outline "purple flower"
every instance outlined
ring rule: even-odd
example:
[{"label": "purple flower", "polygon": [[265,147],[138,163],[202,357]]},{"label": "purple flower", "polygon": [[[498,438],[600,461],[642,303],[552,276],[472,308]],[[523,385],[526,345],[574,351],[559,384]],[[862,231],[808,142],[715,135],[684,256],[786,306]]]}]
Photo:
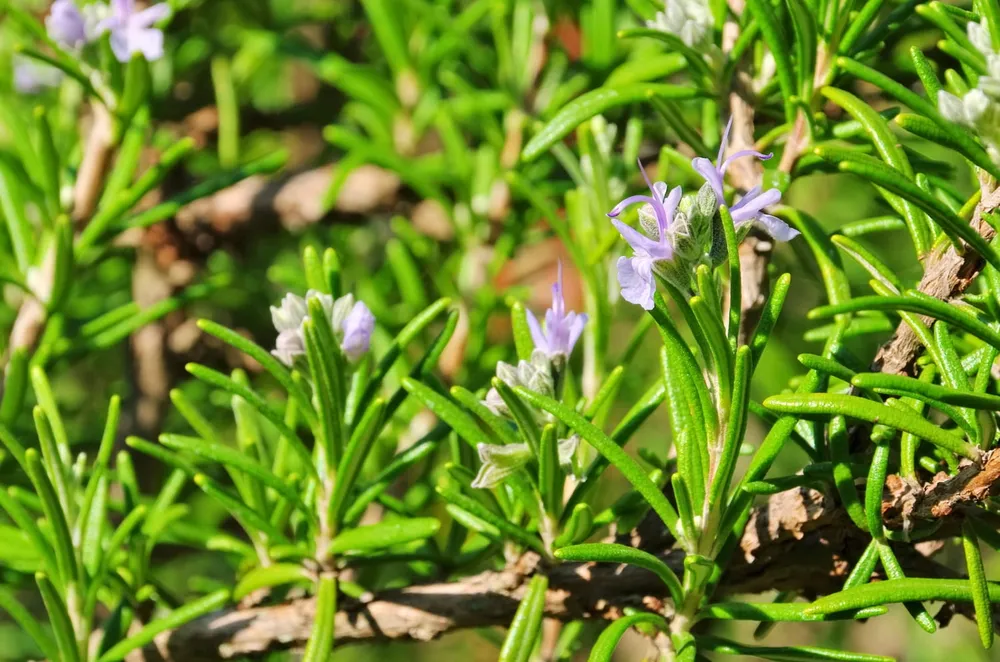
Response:
[{"label": "purple flower", "polygon": [[330,295],[310,290],[305,298],[292,294],[286,294],[279,307],[270,307],[274,327],[279,333],[272,354],[291,368],[295,359],[306,352],[303,324],[309,318],[308,300],[318,299],[340,344],[341,349],[350,361],[356,361],[369,350],[375,322],[374,316],[364,303],[355,300],[352,294],[347,294],[335,300]]},{"label": "purple flower", "polygon": [[[673,258],[674,248],[670,238],[669,228],[682,194],[680,187],[676,187],[667,194],[667,185],[661,181],[651,184],[640,162],[639,167],[653,196],[634,195],[618,203],[608,214],[617,230],[635,252],[631,258],[621,257],[617,263],[618,278],[623,298],[648,310],[653,309],[653,296],[656,288],[653,270],[656,263]],[[616,219],[626,207],[640,202],[649,205],[655,217],[655,228],[651,222],[646,229],[657,236],[651,238]]]},{"label": "purple flower", "polygon": [[25,94],[37,94],[48,88],[58,86],[64,76],[62,72],[58,69],[21,56],[15,56],[13,71],[13,85],[16,91]]},{"label": "purple flower", "polygon": [[704,157],[697,157],[692,160],[692,166],[712,187],[716,195],[719,205],[724,203],[723,183],[725,174],[730,164],[736,159],[748,156],[754,156],[762,160],[772,159],[773,154],[765,154],[752,150],[741,150],[734,153],[724,160],[723,159],[727,147],[733,120],[731,117],[724,132],[717,157],[717,166]]},{"label": "purple flower", "polygon": [[356,301],[342,324],[343,339],[341,343],[341,349],[351,362],[358,360],[361,356],[369,351],[371,337],[374,330],[375,318],[368,307],[362,301]]},{"label": "purple flower", "polygon": [[73,0],[55,0],[45,21],[48,34],[54,41],[66,48],[75,49],[82,47],[88,40],[88,36],[84,16],[77,7]]},{"label": "purple flower", "polygon": [[566,358],[570,355],[588,320],[588,316],[574,311],[566,312],[563,292],[562,265],[559,261],[557,282],[552,286],[552,304],[545,314],[544,330],[533,312],[527,310],[527,319],[536,349],[540,350],[552,360],[558,357]]},{"label": "purple flower", "polygon": [[110,31],[110,42],[113,51],[119,62],[127,63],[135,53],[140,53],[149,61],[155,61],[163,56],[164,34],[152,25],[168,17],[171,12],[167,3],[159,3],[141,11],[135,10],[135,0],[112,0],[112,11],[110,16],[99,23],[97,29],[99,34]]},{"label": "purple flower", "polygon": [[[787,241],[797,236],[798,232],[776,217],[762,212],[763,208],[778,203],[781,198],[780,190],[772,188],[762,193],[758,185],[730,208],[735,227],[750,224],[763,230],[776,240]],[[762,160],[769,160],[773,155],[751,150],[739,150],[723,160],[733,121],[731,116],[723,135],[717,159],[717,166],[704,157],[697,157],[692,160],[692,167],[704,177],[715,193],[718,206],[724,204],[723,180],[729,165],[736,159],[748,156],[753,156]]]},{"label": "purple flower", "polygon": [[781,197],[781,192],[777,189],[773,188],[763,192],[760,186],[756,186],[730,208],[730,212],[736,228],[746,224],[758,227],[764,231],[777,241],[789,241],[799,235],[799,231],[792,228],[786,223],[774,216],[763,212],[763,208],[778,203]]}]

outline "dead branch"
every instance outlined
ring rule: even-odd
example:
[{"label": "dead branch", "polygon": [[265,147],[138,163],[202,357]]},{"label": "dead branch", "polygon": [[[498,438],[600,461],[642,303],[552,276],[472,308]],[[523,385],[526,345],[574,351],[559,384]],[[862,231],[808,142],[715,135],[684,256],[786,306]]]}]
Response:
[{"label": "dead branch", "polygon": [[[525,579],[535,570],[548,572],[550,586],[546,603],[546,616],[560,620],[616,618],[626,606],[656,610],[669,615],[671,607],[659,582],[648,572],[632,567],[598,564],[566,564],[547,569],[539,567],[536,557],[528,556],[516,567],[502,571],[488,571],[456,581],[421,585],[378,593],[368,598],[343,604],[336,618],[337,645],[382,641],[425,641],[459,629],[509,624],[524,591]],[[868,533],[858,530],[832,496],[806,487],[776,494],[754,511],[732,563],[720,585],[717,597],[775,590],[794,591],[809,597],[837,591],[855,561],[869,541]],[[130,662],[215,662],[303,646],[311,631],[316,603],[310,597],[276,605],[221,611],[159,636],[154,645],[132,657]],[[883,503],[883,513],[908,512],[911,519],[928,522],[957,516],[957,506],[980,503],[1000,486],[1000,450],[987,454],[981,464],[967,463],[956,477],[938,478],[922,488],[918,499],[894,489],[901,479],[890,475]],[[911,546],[901,546],[898,553],[907,569],[922,576],[946,576],[950,572]],[[681,572],[684,554],[677,550],[660,550],[660,558]],[[664,540],[650,529],[634,544]],[[902,526],[900,517],[887,516],[889,527]],[[957,607],[955,613],[972,613]],[[664,530],[660,523],[650,528]]]},{"label": "dead branch", "polygon": [[91,105],[92,113],[92,122],[75,183],[73,199],[73,217],[77,222],[84,223],[93,215],[103,185],[105,172],[112,152],[112,121],[111,114],[104,105],[94,101]]},{"label": "dead branch", "polygon": [[[983,269],[984,263],[980,255],[966,246],[960,251],[950,244],[945,247],[936,249],[926,258],[924,273],[918,289],[922,292],[946,301],[963,293]],[[872,366],[873,370],[894,374],[912,374],[913,363],[923,348],[913,331],[906,323],[901,322],[892,339],[880,348]],[[974,212],[971,225],[988,242],[996,233],[984,217],[1000,208],[1000,187],[989,175],[981,174],[980,179],[982,197]],[[928,325],[931,320],[923,319]]]},{"label": "dead branch", "polygon": [[176,221],[181,231],[190,232],[205,227],[223,235],[252,221],[257,222],[263,219],[275,219],[287,230],[300,230],[325,218],[332,212],[342,214],[361,215],[392,207],[401,186],[398,176],[377,166],[362,165],[349,173],[331,210],[324,207],[324,199],[334,177],[335,166],[328,165],[287,176],[272,178],[261,176],[253,176],[210,196],[189,204],[177,214]]}]

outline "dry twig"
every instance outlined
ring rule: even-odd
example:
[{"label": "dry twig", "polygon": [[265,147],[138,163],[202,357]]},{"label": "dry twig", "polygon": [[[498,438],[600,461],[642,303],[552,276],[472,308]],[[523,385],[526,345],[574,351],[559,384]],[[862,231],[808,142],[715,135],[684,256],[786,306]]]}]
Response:
[{"label": "dry twig", "polygon": [[[526,578],[535,570],[548,572],[550,587],[546,602],[546,616],[560,620],[616,618],[626,606],[671,613],[663,587],[651,574],[633,567],[589,564],[567,564],[544,569],[531,554],[515,567],[502,571],[489,571],[454,582],[435,583],[382,592],[363,600],[344,603],[336,618],[337,645],[378,641],[425,641],[455,630],[509,624],[522,596]],[[719,596],[776,590],[793,591],[810,596],[838,591],[854,560],[869,541],[868,534],[857,529],[831,496],[805,487],[775,495],[754,512],[739,546],[741,550],[720,584]],[[311,597],[277,605],[222,611],[158,636],[155,645],[131,657],[129,662],[214,662],[303,646],[311,633],[315,602]],[[895,513],[908,509],[912,518],[924,522],[947,518],[949,525],[958,513],[956,505],[979,503],[1000,488],[1000,450],[987,455],[983,464],[967,464],[957,477],[938,480],[925,487],[914,509],[912,498],[892,488],[902,479],[890,475],[882,512]],[[954,574],[907,545],[897,550],[907,568],[924,576],[950,576]],[[660,549],[659,556],[678,571],[683,569],[683,552]],[[657,543],[664,540],[659,522],[642,536]],[[900,526],[899,518],[887,517],[888,526]],[[951,611],[972,614],[959,607]],[[635,543],[646,548],[644,539]]]}]

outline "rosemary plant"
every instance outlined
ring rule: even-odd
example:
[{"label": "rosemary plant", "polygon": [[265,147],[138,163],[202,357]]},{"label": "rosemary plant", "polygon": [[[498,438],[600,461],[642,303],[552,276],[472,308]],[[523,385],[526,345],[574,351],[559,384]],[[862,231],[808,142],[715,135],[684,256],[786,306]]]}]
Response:
[{"label": "rosemary plant", "polygon": [[[0,412],[0,611],[17,626],[0,658],[82,662],[260,659],[346,660],[345,645],[425,640],[463,629],[500,661],[612,660],[629,632],[645,644],[648,659],[688,662],[744,655],[769,660],[888,661],[886,647],[861,636],[848,645],[788,645],[786,622],[811,632],[834,620],[865,632],[899,604],[918,630],[934,633],[958,615],[974,624],[983,650],[992,648],[1000,583],[990,581],[1000,543],[1000,429],[1000,3],[996,0],[746,0],[397,0],[168,0],[0,0],[0,321],[4,377]],[[902,649],[905,660],[958,654],[932,636]],[[752,644],[731,625],[757,623]]]}]

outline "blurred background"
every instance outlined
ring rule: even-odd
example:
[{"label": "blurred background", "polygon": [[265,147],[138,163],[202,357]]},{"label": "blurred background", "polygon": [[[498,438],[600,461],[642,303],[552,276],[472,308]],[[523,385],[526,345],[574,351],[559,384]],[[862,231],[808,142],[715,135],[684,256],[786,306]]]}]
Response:
[{"label": "blurred background", "polygon": [[[486,385],[497,361],[513,357],[505,299],[523,297],[537,313],[546,307],[558,259],[567,252],[504,178],[520,152],[522,127],[552,114],[560,101],[604,82],[627,60],[643,57],[642,46],[601,42],[600,17],[584,0],[526,3],[394,0],[394,25],[373,25],[362,3],[352,0],[171,0],[174,16],[167,29],[167,56],[153,64],[152,151],[145,160],[187,135],[198,148],[143,205],[150,206],[204,179],[281,150],[288,154],[285,169],[275,176],[254,176],[184,208],[168,221],[134,233],[89,283],[78,284],[71,313],[85,320],[134,299],[144,306],[174,300],[172,312],[115,345],[68,360],[52,373],[58,398],[77,444],[92,448],[101,435],[106,398],[117,392],[125,398],[124,432],[146,436],[184,428],[167,399],[170,388],[182,389],[220,429],[232,423],[229,397],[187,378],[182,366],[193,360],[228,371],[242,367],[267,389],[256,365],[196,329],[195,319],[212,318],[270,347],[275,337],[268,310],[285,292],[305,290],[299,257],[304,246],[337,247],[347,280],[381,322],[374,343],[377,354],[410,317],[439,296],[452,296],[466,311],[459,333],[442,360],[442,379],[475,389]],[[921,632],[901,608],[872,624],[777,625],[766,641],[842,647],[911,661],[992,659],[979,646],[973,622],[959,618],[934,638]],[[788,388],[799,373],[796,354],[819,349],[824,337],[804,316],[823,296],[813,262],[800,241],[776,250],[773,273],[793,272],[792,292],[753,386],[757,401]],[[59,118],[67,154],[79,153],[78,129],[92,120],[68,87],[31,94],[15,86],[16,47],[28,38],[0,11],[0,100],[7,112],[29,114],[38,103],[66,109]],[[796,178],[786,198],[830,228],[886,213],[870,186],[847,175]],[[338,651],[336,660],[496,660],[500,631],[469,632],[424,645],[359,646]],[[180,594],[231,581],[238,571],[216,555],[163,544],[156,549],[159,581]],[[639,154],[648,163],[673,136],[640,106],[609,112],[610,151],[620,153],[630,120],[645,122]],[[629,370],[613,423],[659,376],[656,337],[647,336]],[[640,309],[618,303],[610,330],[609,355],[614,358],[633,340]],[[37,654],[26,637],[0,615],[0,661],[26,660]],[[899,236],[874,234],[877,250],[904,279],[921,273],[913,256],[892,248]],[[665,457],[668,447],[666,415],[646,423],[631,447]],[[570,187],[564,166],[551,158],[527,173],[542,191],[559,193]],[[850,340],[850,349],[862,365],[894,327],[887,319],[873,319],[872,332]],[[188,497],[199,525],[225,527],[223,511],[195,489]],[[498,29],[526,23],[533,48],[511,53],[497,47]],[[891,47],[886,69],[904,83],[914,78],[903,55],[919,34]],[[639,189],[635,168],[614,156],[609,189]],[[969,173],[959,164],[934,172],[965,196],[971,192]],[[164,472],[157,463],[139,457],[138,475],[144,490],[155,491]],[[637,635],[619,649],[618,660],[639,660],[649,651]],[[579,275],[567,271],[570,307],[583,308],[583,287]],[[689,174],[660,159],[659,179],[689,184]],[[780,460],[775,473],[790,473],[805,460],[793,446]],[[603,478],[608,504],[625,490],[624,482],[611,472]],[[640,23],[624,1],[610,19],[619,27]],[[42,18],[48,9],[45,0],[12,0]],[[17,558],[0,558],[0,574],[17,573]],[[746,440],[756,444],[767,429],[755,420]],[[933,159],[942,156],[925,144],[909,146]],[[0,324],[10,325],[13,307],[1,305]],[[846,265],[857,284],[868,280],[859,267]],[[387,435],[379,441],[391,453],[398,441]],[[212,283],[193,297],[188,288],[195,283]],[[2,132],[0,150],[12,153]],[[734,637],[749,640],[752,626]]]}]

